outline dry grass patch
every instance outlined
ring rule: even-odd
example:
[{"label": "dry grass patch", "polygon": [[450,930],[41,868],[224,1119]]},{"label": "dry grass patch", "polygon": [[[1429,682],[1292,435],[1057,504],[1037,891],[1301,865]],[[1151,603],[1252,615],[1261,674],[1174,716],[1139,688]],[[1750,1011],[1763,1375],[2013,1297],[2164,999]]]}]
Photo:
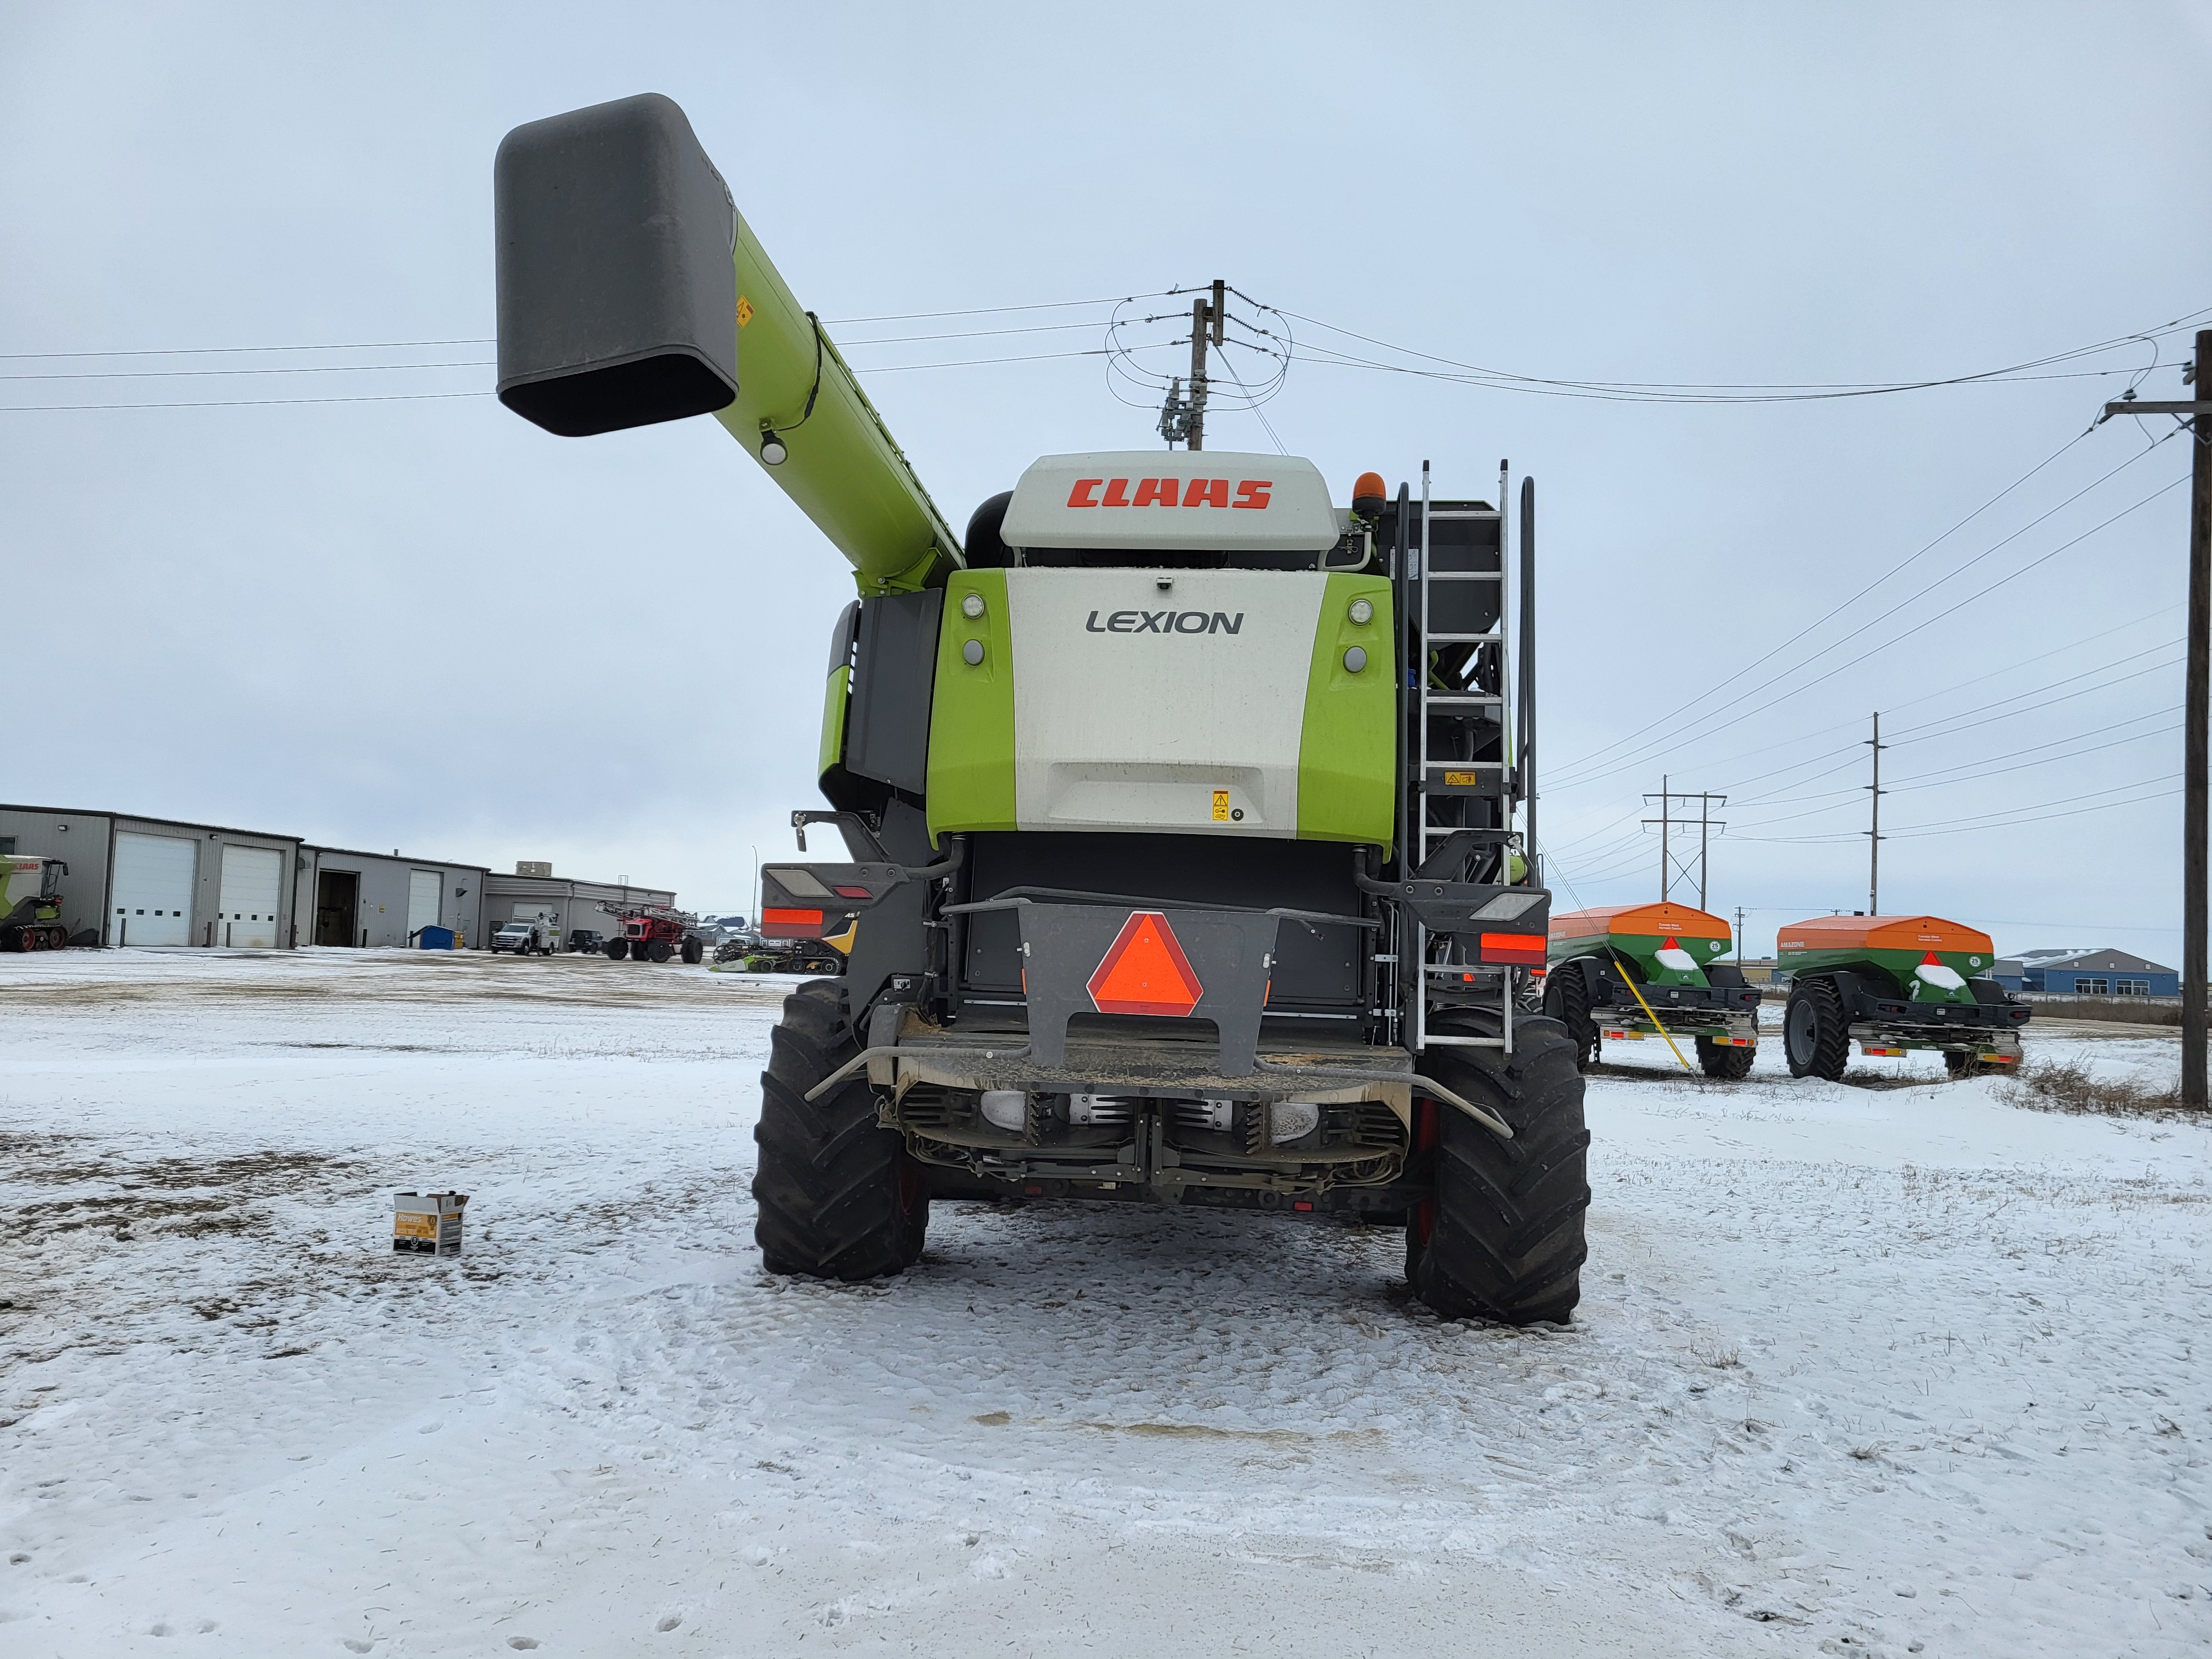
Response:
[{"label": "dry grass patch", "polygon": [[2160,1087],[2133,1079],[2097,1076],[2086,1063],[2074,1060],[2028,1062],[2017,1077],[2000,1081],[1996,1091],[2000,1099],[2032,1109],[2079,1115],[2178,1116],[2195,1121],[2202,1115],[2183,1111],[2178,1082]]}]

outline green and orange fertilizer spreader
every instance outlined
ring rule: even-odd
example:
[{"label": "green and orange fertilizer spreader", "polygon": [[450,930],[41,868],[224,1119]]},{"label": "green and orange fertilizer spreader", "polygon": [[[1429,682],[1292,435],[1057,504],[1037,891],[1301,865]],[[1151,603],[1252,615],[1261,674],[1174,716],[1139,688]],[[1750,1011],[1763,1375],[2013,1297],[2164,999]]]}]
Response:
[{"label": "green and orange fertilizer spreader", "polygon": [[1717,960],[1730,950],[1730,930],[1723,919],[1686,905],[1663,902],[1586,909],[1550,920],[1543,1011],[1565,1023],[1585,1071],[1597,1060],[1605,1042],[1662,1038],[1681,1057],[1677,1039],[1691,1038],[1705,1075],[1732,1079],[1747,1076],[1755,1056],[1759,989],[1747,983],[1739,966]]},{"label": "green and orange fertilizer spreader", "polygon": [[1917,1050],[1940,1051],[1952,1076],[1967,1077],[1986,1066],[2011,1066],[2021,1058],[2020,1030],[2029,1020],[2031,1009],[1989,975],[1996,963],[1990,936],[1959,923],[1929,915],[1872,916],[1853,915],[1819,917],[1785,926],[1778,935],[1777,972],[1789,975],[1792,987],[1784,1014],[1784,1050],[1792,1075],[1840,1079],[1854,1040],[1864,1054],[1897,1056]]}]

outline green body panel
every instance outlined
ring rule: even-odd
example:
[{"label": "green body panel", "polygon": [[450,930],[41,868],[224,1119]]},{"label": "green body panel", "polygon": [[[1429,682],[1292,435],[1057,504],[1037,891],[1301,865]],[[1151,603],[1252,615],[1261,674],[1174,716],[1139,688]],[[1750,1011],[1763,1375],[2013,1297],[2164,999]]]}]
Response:
[{"label": "green body panel", "polygon": [[[1547,947],[1547,961],[1552,966],[1572,958],[1588,957],[1608,959],[1617,957],[1632,960],[1647,983],[1665,986],[1707,986],[1710,982],[1703,969],[1708,963],[1718,959],[1729,947],[1726,940],[1703,939],[1675,939],[1672,935],[1650,935],[1623,933],[1551,939]],[[1671,943],[1679,944],[1698,965],[1686,969],[1667,967],[1657,959],[1660,949]]]},{"label": "green body panel", "polygon": [[[933,696],[927,775],[926,818],[933,838],[946,831],[1016,830],[1015,693],[1006,578],[1003,570],[962,570],[952,574],[946,585]],[[970,592],[981,596],[985,614],[972,621],[962,612],[962,601]],[[983,644],[983,661],[975,665],[964,660],[963,649],[971,639]]]},{"label": "green body panel", "polygon": [[[1920,1002],[1972,1004],[1977,1000],[1969,986],[1950,990],[1917,977],[1915,971],[1929,952],[1909,949],[1877,949],[1853,946],[1826,950],[1784,950],[1778,951],[1777,969],[1802,978],[1838,969],[1851,970],[1875,981],[1888,994]],[[1941,964],[1954,970],[1963,981],[1987,972],[1993,963],[1987,958],[1966,951],[1940,951],[1934,952]]]},{"label": "green body panel", "polygon": [[[0,921],[52,922],[59,917],[59,896],[52,891],[52,869],[58,867],[43,860],[28,855],[13,855],[0,859]],[[20,906],[21,914],[15,914]]]},{"label": "green body panel", "polygon": [[[1395,826],[1395,678],[1391,583],[1380,576],[1340,573],[1329,574],[1317,625],[1305,701],[1298,762],[1297,838],[1355,842],[1391,848]],[[1364,625],[1349,620],[1349,606],[1360,597],[1374,605],[1373,617]],[[1368,662],[1358,674],[1345,668],[1344,654],[1355,645],[1367,651]]]},{"label": "green body panel", "polygon": [[842,665],[830,672],[827,679],[822,721],[817,772],[817,778],[824,776],[842,759],[852,673],[850,666]]},{"label": "green body panel", "polygon": [[[740,216],[733,257],[738,292],[738,398],[715,415],[750,454],[853,565],[863,595],[934,586],[962,562],[958,542],[834,345],[822,337],[818,358],[816,328]],[[789,454],[777,467],[759,462],[763,433],[770,427],[780,434]],[[806,407],[818,373],[820,385],[810,415]]]}]

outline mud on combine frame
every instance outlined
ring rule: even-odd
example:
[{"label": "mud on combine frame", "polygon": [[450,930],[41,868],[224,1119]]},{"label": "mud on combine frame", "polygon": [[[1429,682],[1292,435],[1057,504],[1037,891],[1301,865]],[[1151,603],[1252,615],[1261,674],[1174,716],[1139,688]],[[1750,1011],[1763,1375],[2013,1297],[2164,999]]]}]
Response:
[{"label": "mud on combine frame", "polygon": [[1922,1049],[1941,1052],[1953,1077],[1966,1077],[1984,1067],[2015,1066],[2021,1055],[2020,1032],[2030,1018],[2031,1008],[1986,975],[1996,961],[1989,935],[1934,916],[1830,915],[1786,926],[1778,934],[1778,972],[1790,975],[1792,987],[1784,1013],[1784,1048],[1792,1075],[1841,1079],[1854,1041],[1867,1055],[1895,1056]]},{"label": "mud on combine frame", "polygon": [[1730,949],[1730,932],[1723,919],[1689,906],[1664,902],[1583,910],[1551,920],[1543,1012],[1560,1020],[1577,1048],[1578,1062],[1585,1071],[1598,1060],[1605,1041],[1691,1041],[1705,1075],[1735,1080],[1747,1076],[1755,1060],[1760,990],[1747,983],[1739,967],[1717,960]]},{"label": "mud on combine frame", "polygon": [[[1436,500],[1365,474],[1340,508],[1313,464],[1274,455],[1151,451],[1045,456],[953,534],[818,322],[786,288],[673,102],[649,95],[567,113],[511,132],[496,161],[501,398],[550,432],[575,436],[711,412],[854,567],[860,594],[830,632],[818,775],[830,807],[795,816],[836,824],[850,861],[765,866],[761,908],[787,934],[858,925],[844,978],[807,984],[787,1000],[764,1079],[757,1178],[757,1238],[769,1271],[855,1279],[898,1272],[920,1256],[933,1198],[1022,1194],[1352,1216],[1405,1231],[1407,1278],[1434,1310],[1520,1322],[1564,1319],[1577,1302],[1587,1200],[1583,1083],[1558,1022],[1515,1012],[1522,977],[1543,963],[1550,896],[1515,869],[1530,746],[1526,586],[1519,686],[1509,680],[1504,498]],[[1522,484],[1522,580],[1533,572],[1532,489]]]}]

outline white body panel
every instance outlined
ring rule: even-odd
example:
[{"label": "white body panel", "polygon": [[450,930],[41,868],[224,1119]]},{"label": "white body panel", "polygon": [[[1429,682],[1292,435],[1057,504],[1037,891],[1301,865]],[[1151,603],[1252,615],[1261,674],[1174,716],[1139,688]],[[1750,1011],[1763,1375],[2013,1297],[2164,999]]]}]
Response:
[{"label": "white body panel", "polygon": [[438,871],[410,870],[409,878],[407,919],[407,933],[410,939],[424,927],[439,926],[442,878]]},{"label": "white body panel", "polygon": [[1023,830],[1167,830],[1293,838],[1297,836],[1299,757],[1309,677],[1326,579],[1316,574],[1237,571],[1080,570],[1018,568],[1006,572],[1015,672],[1016,821]]},{"label": "white body panel", "polygon": [[219,916],[216,927],[215,943],[228,945],[272,948],[277,945],[277,914],[281,897],[283,853],[276,849],[226,844],[222,853]]},{"label": "white body panel", "polygon": [[1343,525],[1330,501],[1327,483],[1313,463],[1301,459],[1226,452],[1179,453],[1148,450],[1044,456],[1027,468],[1016,487],[1000,532],[1007,546],[1025,549],[1110,548],[1139,550],[1212,550],[1322,553],[1337,544]]},{"label": "white body panel", "polygon": [[116,836],[108,936],[110,945],[184,945],[190,943],[190,909],[196,872],[197,843],[190,839],[119,831]]}]

